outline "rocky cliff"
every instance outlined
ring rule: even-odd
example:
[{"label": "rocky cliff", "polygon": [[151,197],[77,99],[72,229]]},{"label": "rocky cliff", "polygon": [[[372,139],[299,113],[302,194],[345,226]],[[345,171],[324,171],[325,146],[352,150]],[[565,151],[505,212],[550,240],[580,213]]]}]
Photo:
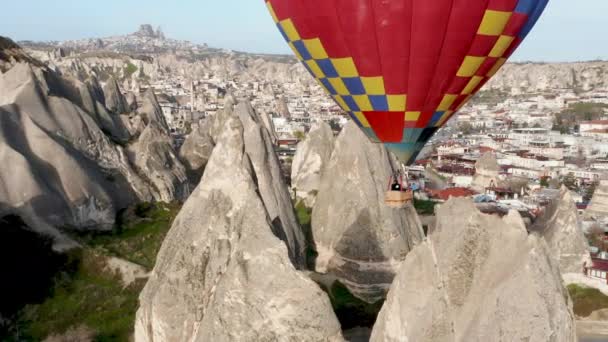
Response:
[{"label": "rocky cliff", "polygon": [[210,134],[210,129],[212,118],[208,118],[199,123],[193,124],[192,132],[186,136],[185,140],[179,151],[179,155],[187,169],[188,177],[193,188],[197,186],[203,174],[205,166],[207,164],[215,145]]},{"label": "rocky cliff", "polygon": [[581,273],[585,261],[589,264],[590,260],[589,248],[587,240],[583,233],[576,206],[568,188],[562,187],[559,198],[555,199],[547,208],[544,214],[535,224],[542,232],[542,236],[545,238],[553,256],[559,263],[561,273]]},{"label": "rocky cliff", "polygon": [[550,256],[551,252],[542,237],[528,234],[519,214],[512,212],[504,218],[481,214],[470,200],[452,199],[438,209],[436,226],[431,232],[428,240],[416,247],[408,254],[397,275],[375,325],[371,338],[372,342],[407,341],[555,341],[576,342],[574,319],[568,294],[563,286],[558,266]]},{"label": "rocky cliff", "polygon": [[118,84],[115,78],[112,76],[106,84],[103,89],[106,107],[111,111],[117,114],[122,114],[128,112],[128,108],[127,103],[125,98],[121,92]]},{"label": "rocky cliff", "polygon": [[148,89],[144,95],[141,108],[138,109],[139,114],[144,116],[144,121],[147,125],[147,123],[156,122],[157,126],[168,133],[169,129],[163,113],[161,108],[155,95],[152,89]]},{"label": "rocky cliff", "polygon": [[267,135],[257,122],[255,114],[247,104],[239,104],[234,115],[229,108],[222,114],[224,127],[216,139],[216,145],[198,187],[186,202],[161,248],[154,271],[140,298],[141,305],[137,315],[135,341],[342,341],[340,326],[333,312],[328,298],[319,287],[294,267],[293,256],[300,253],[298,244],[291,244],[283,229],[289,228],[288,222],[279,223],[281,214],[277,214],[277,203],[287,191],[286,186],[272,177],[276,157],[271,157],[266,140]]},{"label": "rocky cliff", "polygon": [[322,121],[313,126],[304,140],[298,144],[295,156],[292,163],[291,178],[291,187],[296,193],[296,200],[303,200],[306,207],[313,207],[320,187],[322,174],[325,167],[330,159],[334,144],[334,138],[333,133],[329,125]]},{"label": "rocky cliff", "polygon": [[151,185],[151,191],[155,199],[166,202],[177,200],[183,201],[187,198],[190,192],[185,168],[179,159],[173,148],[173,143],[165,128],[161,127],[156,121],[151,121],[146,127],[135,143],[130,145],[127,150],[130,158],[137,169],[139,174],[146,176],[147,183]]},{"label": "rocky cliff", "polygon": [[493,186],[501,186],[500,182],[499,177],[500,168],[495,155],[489,152],[482,155],[480,159],[476,162],[475,167],[476,172],[474,176],[471,188],[479,193],[485,193],[486,188],[493,184]]},{"label": "rocky cliff", "polygon": [[[176,198],[161,195],[145,175],[140,174],[121,145],[128,136],[122,121],[109,112],[101,101],[103,92],[95,82],[84,84],[80,81],[62,77],[40,63],[23,58],[21,63],[13,57],[0,78],[0,128],[3,133],[0,138],[0,160],[3,165],[12,165],[0,171],[0,199],[3,211],[17,211],[25,218],[36,218],[57,226],[90,227],[108,227],[113,223],[116,211],[136,201],[169,200]],[[156,157],[144,154],[154,152],[154,139],[136,142],[139,160],[149,160]],[[156,171],[163,173],[167,165],[155,164]],[[173,182],[181,182],[178,176]]]},{"label": "rocky cliff", "polygon": [[485,89],[499,89],[516,94],[561,89],[569,89],[573,91],[587,91],[595,89],[602,89],[608,86],[608,62],[602,61],[594,62],[560,63],[507,63],[496,76],[490,80]]},{"label": "rocky cliff", "polygon": [[370,142],[351,121],[344,128],[336,140],[334,149],[326,167],[312,215],[312,227],[315,246],[317,253],[316,268],[317,272],[334,274],[356,296],[369,302],[374,302],[384,297],[400,262],[415,244],[420,242],[424,236],[420,222],[415,210],[412,206],[399,210],[391,209],[384,204],[384,196],[389,178],[396,168],[384,147]]}]

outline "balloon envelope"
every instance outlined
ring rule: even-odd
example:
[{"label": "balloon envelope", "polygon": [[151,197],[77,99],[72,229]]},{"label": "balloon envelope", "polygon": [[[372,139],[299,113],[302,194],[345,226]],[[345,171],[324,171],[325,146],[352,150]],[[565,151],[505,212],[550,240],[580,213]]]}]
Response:
[{"label": "balloon envelope", "polygon": [[384,144],[404,162],[411,164],[434,133],[482,87],[500,68],[528,34],[546,7],[548,0],[266,0],[266,4],[281,33],[298,58],[319,83],[350,116],[372,141]]}]

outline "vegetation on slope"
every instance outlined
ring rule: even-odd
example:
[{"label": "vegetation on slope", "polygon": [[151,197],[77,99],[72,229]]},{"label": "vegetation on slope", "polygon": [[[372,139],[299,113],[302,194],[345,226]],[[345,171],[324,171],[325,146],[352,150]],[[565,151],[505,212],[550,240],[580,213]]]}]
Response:
[{"label": "vegetation on slope", "polygon": [[436,202],[429,200],[420,200],[415,198],[413,202],[414,202],[414,206],[419,216],[420,215],[434,215],[435,211],[435,207],[437,204]]},{"label": "vegetation on slope", "polygon": [[81,233],[74,236],[83,246],[62,256],[62,265],[53,277],[44,297],[29,301],[27,305],[16,314],[12,321],[12,327],[3,337],[0,330],[0,340],[15,341],[40,341],[51,335],[59,335],[69,331],[82,331],[82,334],[89,334],[97,341],[129,341],[132,335],[139,294],[145,284],[145,280],[139,280],[125,287],[122,283],[118,275],[107,269],[105,260],[111,256],[129,260],[151,271],[161,244],[179,210],[179,204],[140,204],[120,213],[116,228],[110,232],[102,233]]},{"label": "vegetation on slope", "polygon": [[104,232],[79,234],[77,239],[84,244],[99,250],[106,255],[118,257],[140,265],[149,270],[153,268],[160,247],[175,217],[180,209],[180,205],[176,203],[168,204],[158,204],[142,203],[125,210],[118,215],[116,228],[110,232]]},{"label": "vegetation on slope", "polygon": [[315,246],[311,225],[312,209],[306,206],[302,200],[295,205],[296,216],[299,224],[305,236],[306,240],[306,257],[307,265],[309,269],[314,269],[315,261],[318,255],[316,251]]},{"label": "vegetation on slope", "polygon": [[568,133],[571,128],[577,127],[583,121],[597,120],[602,118],[608,108],[608,104],[579,102],[577,103],[570,103],[568,107],[559,113],[555,114],[554,121],[553,130],[562,132],[563,133]]},{"label": "vegetation on slope", "polygon": [[598,290],[597,289],[575,284],[567,285],[567,287],[574,304],[573,309],[575,314],[580,317],[587,317],[594,311],[608,308],[608,297]]},{"label": "vegetation on slope", "polygon": [[385,300],[380,300],[372,304],[366,302],[356,297],[339,281],[335,281],[328,292],[334,311],[340,322],[343,330],[359,327],[373,327],[379,312]]},{"label": "vegetation on slope", "polygon": [[125,68],[124,73],[125,78],[129,78],[139,69],[135,65],[129,62]]}]

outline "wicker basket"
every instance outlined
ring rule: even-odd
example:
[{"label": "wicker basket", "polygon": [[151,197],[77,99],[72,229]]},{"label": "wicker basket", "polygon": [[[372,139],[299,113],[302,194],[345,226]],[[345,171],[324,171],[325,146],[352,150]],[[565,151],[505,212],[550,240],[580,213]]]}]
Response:
[{"label": "wicker basket", "polygon": [[404,208],[407,204],[413,200],[413,191],[387,191],[385,194],[385,204],[390,207],[395,208]]}]

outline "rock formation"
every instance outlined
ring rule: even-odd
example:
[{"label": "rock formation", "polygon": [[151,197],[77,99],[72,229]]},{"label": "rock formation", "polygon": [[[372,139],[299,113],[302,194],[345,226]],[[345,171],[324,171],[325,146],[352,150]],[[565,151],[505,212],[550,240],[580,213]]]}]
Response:
[{"label": "rock formation", "polygon": [[64,97],[45,95],[48,86],[43,75],[26,64],[18,64],[0,77],[0,128],[3,132],[0,138],[0,146],[4,151],[1,163],[12,167],[2,169],[0,178],[4,184],[0,198],[7,207],[22,210],[25,216],[36,216],[47,219],[51,224],[80,226],[107,225],[114,221],[115,210],[133,199],[135,194],[125,182],[125,177],[111,169],[118,166],[126,156],[116,149],[101,131],[93,119],[82,110]]},{"label": "rock formation", "polygon": [[148,89],[144,95],[141,108],[140,107],[138,111],[140,114],[145,116],[145,123],[155,122],[164,130],[168,132],[169,130],[168,125],[166,121],[162,110],[152,89]]},{"label": "rock formation", "polygon": [[186,170],[178,158],[176,153],[173,148],[172,141],[168,134],[156,121],[152,121],[146,127],[136,142],[128,147],[128,151],[131,159],[141,175],[146,175],[154,193],[154,197],[160,201],[169,202],[173,200],[185,200],[189,194],[189,186],[186,174]]},{"label": "rock formation", "polygon": [[292,163],[291,179],[292,187],[296,193],[296,200],[303,200],[307,207],[313,207],[319,190],[323,170],[329,161],[334,145],[334,138],[333,133],[329,125],[322,121],[313,126],[305,139],[298,144],[296,153]]},{"label": "rock formation", "polygon": [[137,313],[135,333],[135,341],[342,341],[340,326],[332,310],[329,300],[323,291],[292,264],[289,255],[299,253],[285,243],[267,201],[263,200],[264,194],[274,191],[264,174],[274,163],[266,157],[257,154],[265,151],[264,133],[255,122],[249,107],[241,103],[237,109],[238,116],[231,115],[226,118],[224,128],[217,138],[217,142],[200,183],[183,207],[164,242],[150,278],[140,297],[140,308]]},{"label": "rock formation", "polygon": [[130,135],[128,130],[123,123],[119,115],[109,113],[103,104],[105,101],[105,96],[95,78],[87,82],[73,81],[78,89],[79,91],[81,105],[86,112],[91,115],[100,127],[105,132],[115,139],[124,142],[129,141]]},{"label": "rock formation", "polygon": [[591,200],[590,204],[585,213],[585,216],[591,218],[602,218],[608,216],[608,180],[601,180],[599,185],[597,187]]},{"label": "rock formation", "polygon": [[480,213],[471,201],[466,199],[451,199],[439,208],[437,214],[437,224],[431,232],[428,240],[414,248],[407,256],[397,275],[373,329],[371,342],[410,341],[442,342],[447,341],[563,341],[576,342],[574,319],[568,294],[563,286],[558,266],[550,256],[550,251],[543,239],[535,234],[529,235],[519,214],[512,212],[503,219]]},{"label": "rock formation", "polygon": [[491,79],[486,89],[498,89],[509,92],[516,95],[527,92],[533,93],[556,89],[570,89],[574,91],[586,91],[603,88],[608,85],[608,63],[604,61],[592,61],[590,62],[560,63],[507,63],[496,76]]},{"label": "rock formation", "polygon": [[265,127],[268,131],[271,137],[273,142],[277,142],[278,138],[274,124],[269,114],[265,112],[260,112],[260,117]]},{"label": "rock formation", "polygon": [[476,172],[472,183],[471,188],[479,193],[485,193],[486,188],[491,186],[493,183],[493,186],[500,186],[501,182],[499,178],[500,167],[499,166],[495,155],[491,152],[487,152],[476,162],[475,166]]},{"label": "rock formation", "polygon": [[[0,163],[12,166],[0,170],[0,212],[18,212],[25,220],[36,221],[34,227],[69,226],[80,228],[99,228],[110,227],[114,221],[116,211],[136,201],[173,200],[156,192],[155,184],[149,182],[148,175],[139,174],[132,164],[124,150],[116,141],[126,138],[122,121],[108,112],[101,100],[105,97],[95,80],[87,83],[65,79],[40,63],[25,55],[20,62],[13,58],[9,68],[0,77],[0,151]],[[153,147],[146,147],[146,142],[137,142],[138,151],[152,151]],[[11,55],[24,54],[18,47],[11,49]],[[155,164],[161,174],[166,165]],[[137,160],[149,160],[150,156],[140,155]]]},{"label": "rock formation", "polygon": [[260,195],[271,221],[275,234],[287,243],[291,259],[296,267],[302,267],[305,263],[304,257],[305,245],[305,238],[297,222],[287,185],[284,180],[279,161],[274,149],[269,133],[264,127],[258,115],[249,104],[241,102],[235,108],[235,112],[244,126],[243,136],[245,143],[245,151],[248,155],[255,173]]},{"label": "rock formation", "polygon": [[179,151],[179,155],[184,164],[187,169],[188,175],[192,188],[196,187],[202,176],[205,167],[210,157],[214,147],[214,143],[210,133],[210,127],[212,118],[208,118],[198,124],[194,124],[192,131],[186,138]]},{"label": "rock formation", "polygon": [[125,99],[123,95],[120,90],[118,83],[116,79],[111,77],[104,87],[103,90],[105,97],[105,106],[111,111],[117,114],[122,114],[128,112],[128,107]]},{"label": "rock formation", "polygon": [[389,177],[396,170],[384,146],[371,143],[352,121],[346,125],[336,141],[332,155],[326,167],[312,215],[312,226],[314,241],[318,255],[316,266],[317,272],[334,274],[356,296],[369,302],[374,302],[384,297],[386,291],[390,285],[400,262],[415,244],[419,243],[424,237],[419,219],[414,208],[410,206],[401,210],[392,209],[384,205],[384,195]]},{"label": "rock formation", "polygon": [[552,254],[559,263],[561,273],[581,273],[583,265],[586,261],[589,265],[590,259],[587,240],[583,233],[578,217],[577,209],[569,190],[563,186],[560,191],[560,197],[553,201],[547,208],[545,213],[535,224],[542,232],[543,237],[545,238]]}]

